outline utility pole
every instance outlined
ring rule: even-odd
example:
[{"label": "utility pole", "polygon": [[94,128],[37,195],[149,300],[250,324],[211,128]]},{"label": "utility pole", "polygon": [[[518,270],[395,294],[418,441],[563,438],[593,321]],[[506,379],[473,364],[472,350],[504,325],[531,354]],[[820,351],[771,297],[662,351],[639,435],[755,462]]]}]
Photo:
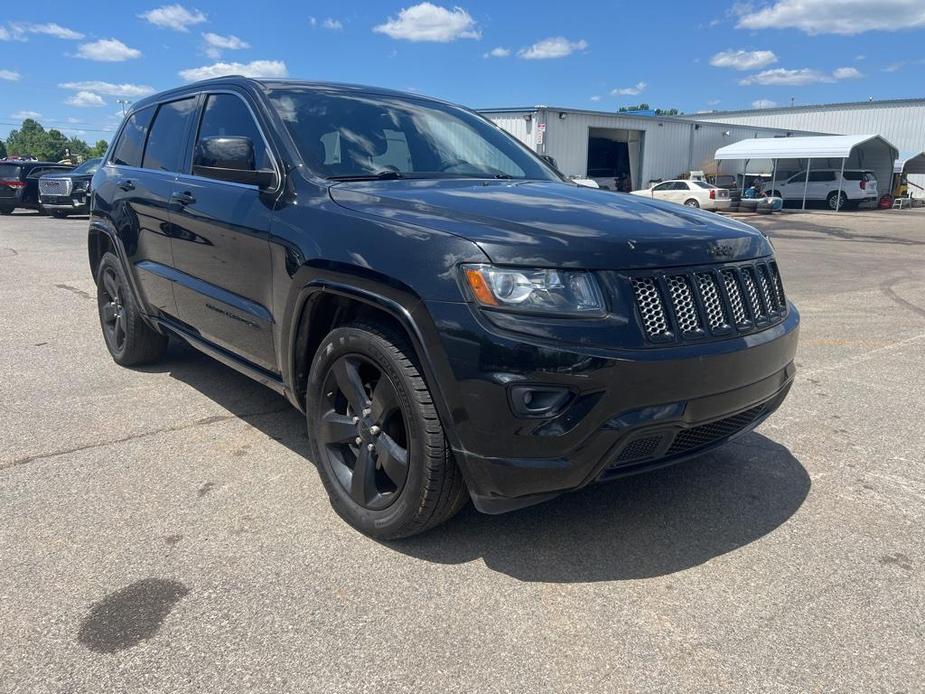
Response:
[{"label": "utility pole", "polygon": [[126,111],[126,106],[131,104],[133,101],[122,99],[116,99],[116,102],[120,104],[122,109],[122,115],[124,119]]}]

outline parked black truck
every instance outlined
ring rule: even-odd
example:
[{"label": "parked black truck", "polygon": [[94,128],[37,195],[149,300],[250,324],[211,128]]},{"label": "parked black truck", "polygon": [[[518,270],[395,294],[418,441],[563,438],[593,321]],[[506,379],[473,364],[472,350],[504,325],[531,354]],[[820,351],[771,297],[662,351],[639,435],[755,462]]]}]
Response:
[{"label": "parked black truck", "polygon": [[753,228],[708,212],[571,185],[520,142],[472,111],[438,100],[367,87],[230,77],[185,86],[135,103],[93,180],[89,254],[105,342],[116,362],[129,366],[160,360],[172,335],[278,391],[306,413],[312,456],[336,511],[361,531],[383,539],[418,533],[451,517],[469,498],[483,512],[498,513],[540,502],[566,491],[689,458],[752,429],[779,406],[793,383],[799,316],[786,296],[769,239]]},{"label": "parked black truck", "polygon": [[87,160],[71,171],[45,173],[39,179],[38,183],[40,204],[48,212],[55,217],[62,218],[72,215],[89,214],[90,200],[89,190],[92,178],[102,161],[99,157]]}]

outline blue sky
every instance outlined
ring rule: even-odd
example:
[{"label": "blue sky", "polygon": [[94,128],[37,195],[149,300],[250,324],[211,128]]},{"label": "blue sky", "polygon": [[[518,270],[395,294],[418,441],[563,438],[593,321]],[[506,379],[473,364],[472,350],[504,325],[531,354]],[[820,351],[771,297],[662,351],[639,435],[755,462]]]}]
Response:
[{"label": "blue sky", "polygon": [[585,2],[454,0],[450,4],[385,0],[335,3],[205,0],[180,3],[79,1],[5,4],[0,13],[0,137],[27,116],[90,141],[108,137],[119,122],[119,99],[129,99],[228,70],[261,75],[362,83],[421,92],[478,108],[543,104],[610,110],[644,101],[655,107],[677,107],[687,112],[747,108],[760,105],[925,97],[925,0],[759,0],[755,2]]}]

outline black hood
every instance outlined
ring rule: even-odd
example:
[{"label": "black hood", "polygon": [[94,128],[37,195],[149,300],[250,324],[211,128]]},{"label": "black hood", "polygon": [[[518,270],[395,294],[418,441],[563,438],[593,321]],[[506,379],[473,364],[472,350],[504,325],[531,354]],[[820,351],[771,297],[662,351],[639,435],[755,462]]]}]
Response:
[{"label": "black hood", "polygon": [[77,174],[66,171],[61,172],[56,172],[44,174],[38,178],[55,179],[70,179],[74,182],[81,181],[88,181],[92,179],[93,174]]},{"label": "black hood", "polygon": [[554,182],[496,181],[441,179],[437,180],[404,180],[339,183],[329,189],[332,199],[346,208],[447,232],[471,240],[482,248],[491,261],[499,264],[614,269],[647,268],[714,263],[751,259],[773,253],[765,235],[752,227],[712,213],[623,194]]}]

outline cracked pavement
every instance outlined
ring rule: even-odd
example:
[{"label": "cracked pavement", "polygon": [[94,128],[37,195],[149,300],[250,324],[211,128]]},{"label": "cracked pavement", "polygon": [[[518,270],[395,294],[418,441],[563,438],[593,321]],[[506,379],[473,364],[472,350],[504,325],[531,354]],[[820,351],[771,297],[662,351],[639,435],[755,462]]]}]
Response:
[{"label": "cracked pavement", "polygon": [[55,220],[21,212],[0,222],[0,692],[269,691],[833,691],[920,691],[925,677],[925,427],[925,208],[903,211],[787,214],[754,219],[775,241],[787,291],[803,316],[797,383],[783,407],[755,433],[690,463],[579,492],[521,512],[491,518],[466,509],[450,523],[416,539],[383,545],[359,535],[333,514],[307,452],[303,418],[278,395],[185,346],[172,345],[165,363],[136,371],[117,368],[104,349],[86,257],[86,219]]}]

